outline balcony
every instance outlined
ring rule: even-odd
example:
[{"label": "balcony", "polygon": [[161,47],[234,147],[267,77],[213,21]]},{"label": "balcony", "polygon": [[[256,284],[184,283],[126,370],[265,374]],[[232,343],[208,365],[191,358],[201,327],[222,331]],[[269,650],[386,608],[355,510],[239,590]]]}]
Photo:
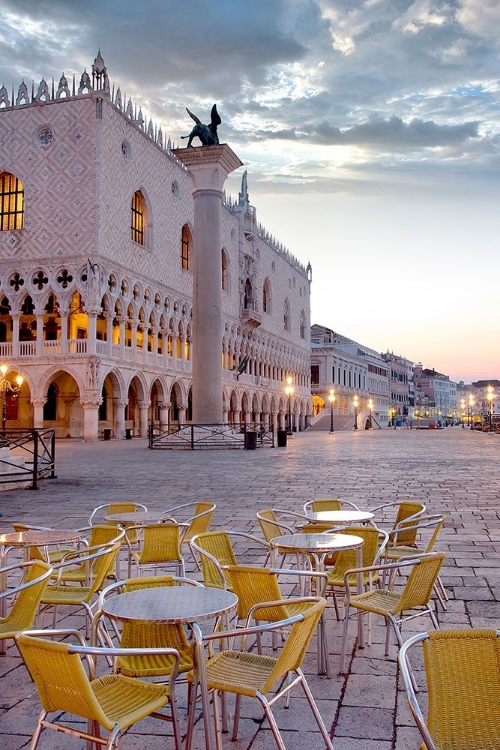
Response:
[{"label": "balcony", "polygon": [[245,307],[241,310],[240,317],[243,323],[251,326],[256,328],[260,326],[262,322],[262,317],[260,313],[256,309],[256,302],[253,300],[247,300]]}]

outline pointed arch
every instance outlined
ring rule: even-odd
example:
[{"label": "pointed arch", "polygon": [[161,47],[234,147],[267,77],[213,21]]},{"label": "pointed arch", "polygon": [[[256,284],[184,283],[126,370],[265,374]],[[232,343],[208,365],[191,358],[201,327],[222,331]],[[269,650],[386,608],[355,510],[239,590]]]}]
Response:
[{"label": "pointed arch", "polygon": [[283,316],[283,326],[284,330],[290,332],[291,328],[290,309],[290,304],[288,298],[286,298],[284,303]]},{"label": "pointed arch", "polygon": [[262,306],[263,312],[270,314],[272,310],[271,285],[269,278],[266,278],[264,282],[263,289],[263,295]]},{"label": "pointed arch", "polygon": [[133,193],[131,204],[131,239],[136,243],[145,247],[150,247],[150,228],[151,220],[149,207],[145,195],[142,190],[138,190]]},{"label": "pointed arch", "polygon": [[192,263],[192,234],[190,228],[188,224],[184,224],[182,228],[181,235],[181,268],[184,270],[190,270]]}]

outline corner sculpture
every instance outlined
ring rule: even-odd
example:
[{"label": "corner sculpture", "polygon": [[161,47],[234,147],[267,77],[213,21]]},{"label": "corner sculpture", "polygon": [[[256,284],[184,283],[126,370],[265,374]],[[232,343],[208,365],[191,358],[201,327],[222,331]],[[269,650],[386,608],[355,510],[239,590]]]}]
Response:
[{"label": "corner sculpture", "polygon": [[197,136],[201,142],[202,146],[218,145],[219,143],[217,132],[217,128],[221,123],[221,119],[217,111],[216,105],[214,104],[211,111],[211,123],[207,125],[202,124],[198,117],[196,116],[187,108],[186,109],[191,118],[195,121],[196,124],[193,128],[189,136],[181,136],[182,139],[188,138],[187,148],[192,147],[192,140]]}]

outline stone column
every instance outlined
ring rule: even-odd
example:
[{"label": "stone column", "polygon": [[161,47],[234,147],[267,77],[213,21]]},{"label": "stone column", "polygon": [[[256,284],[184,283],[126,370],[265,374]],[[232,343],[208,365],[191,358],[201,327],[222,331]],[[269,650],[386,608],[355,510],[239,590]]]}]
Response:
[{"label": "stone column", "polygon": [[97,320],[98,310],[89,310],[88,315],[88,328],[87,351],[88,354],[96,354],[96,336]]},{"label": "stone column", "polygon": [[33,425],[35,429],[43,429],[43,408],[46,402],[45,397],[40,399],[31,399],[31,403],[33,407]]},{"label": "stone column", "polygon": [[241,166],[241,161],[226,144],[195,148],[174,149],[173,153],[187,168],[193,182],[194,214],[193,271],[193,341],[192,366],[193,422],[206,424],[222,422],[222,372],[221,351],[223,332],[222,316],[221,209],[224,183],[229,173]]},{"label": "stone column", "polygon": [[67,354],[68,350],[68,310],[60,311],[61,322],[60,337],[60,350],[61,354]]},{"label": "stone column", "polygon": [[84,441],[93,441],[98,439],[98,425],[99,407],[102,399],[94,398],[85,402],[81,402],[84,410]]},{"label": "stone column", "polygon": [[36,316],[36,321],[37,325],[36,332],[36,355],[41,356],[43,352],[43,328],[44,314],[39,314],[39,312]]},{"label": "stone column", "polygon": [[108,356],[112,356],[113,350],[113,321],[115,316],[113,311],[105,313],[106,323],[106,328],[107,350]]},{"label": "stone column", "polygon": [[128,400],[124,399],[117,399],[115,402],[116,406],[115,417],[115,437],[119,439],[125,439],[125,409],[128,404]]},{"label": "stone column", "polygon": [[20,312],[19,311],[11,313],[12,323],[12,356],[15,357],[19,356],[19,332]]},{"label": "stone column", "polygon": [[166,402],[160,402],[159,405],[160,430],[163,431],[167,430],[169,426],[169,410],[170,404]]},{"label": "stone column", "polygon": [[178,406],[178,422],[179,426],[184,425],[186,421],[186,413],[187,407],[183,405],[182,406]]},{"label": "stone column", "polygon": [[151,326],[152,340],[152,344],[153,364],[156,365],[158,364],[158,351],[159,333],[159,329],[155,326]]},{"label": "stone column", "polygon": [[137,404],[139,408],[140,412],[140,416],[139,433],[140,437],[147,437],[148,433],[148,410],[151,403],[150,401],[138,401]]},{"label": "stone column", "polygon": [[118,318],[119,322],[119,355],[122,362],[125,358],[125,352],[126,330],[126,318],[122,316]]}]

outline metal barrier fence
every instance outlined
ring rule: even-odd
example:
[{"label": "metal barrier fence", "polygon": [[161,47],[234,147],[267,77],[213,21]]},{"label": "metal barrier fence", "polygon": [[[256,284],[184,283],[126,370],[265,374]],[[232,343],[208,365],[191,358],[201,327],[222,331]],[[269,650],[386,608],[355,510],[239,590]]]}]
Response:
[{"label": "metal barrier fence", "polygon": [[237,425],[228,423],[214,424],[192,424],[179,425],[163,431],[150,427],[149,432],[149,449],[177,450],[218,449],[253,449],[259,447],[274,447],[274,434],[272,430],[262,425],[249,424]]},{"label": "metal barrier fence", "polygon": [[[29,489],[38,489],[38,482],[43,479],[50,478],[56,478],[55,469],[55,431],[51,429],[8,429],[0,432],[0,484],[26,484],[30,482]],[[2,449],[8,448],[8,454],[4,455]]]}]

